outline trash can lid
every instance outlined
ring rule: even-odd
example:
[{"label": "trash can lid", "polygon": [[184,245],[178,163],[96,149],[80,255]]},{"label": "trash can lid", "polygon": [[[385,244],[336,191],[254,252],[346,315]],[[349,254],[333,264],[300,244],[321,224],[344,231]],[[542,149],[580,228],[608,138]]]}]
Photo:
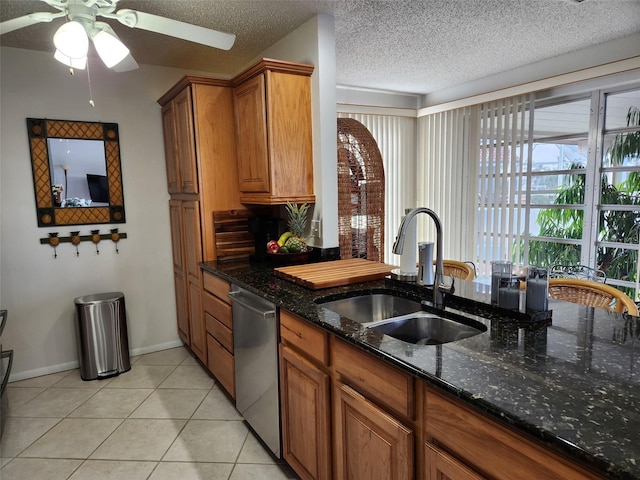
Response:
[{"label": "trash can lid", "polygon": [[92,304],[108,302],[124,298],[124,294],[121,292],[109,292],[107,293],[101,293],[88,295],[77,297],[74,300],[75,304],[79,305],[88,304]]}]

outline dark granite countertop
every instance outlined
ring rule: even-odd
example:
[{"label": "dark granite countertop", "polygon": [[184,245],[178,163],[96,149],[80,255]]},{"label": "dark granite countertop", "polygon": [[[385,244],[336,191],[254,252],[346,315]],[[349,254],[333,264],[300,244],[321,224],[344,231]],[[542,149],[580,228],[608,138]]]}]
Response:
[{"label": "dark granite countertop", "polygon": [[456,280],[455,293],[446,299],[446,309],[458,311],[488,326],[486,333],[440,346],[411,344],[365,329],[361,325],[319,307],[315,301],[323,297],[347,297],[355,292],[392,290],[406,296],[431,300],[430,290],[388,279],[320,290],[311,290],[276,277],[270,265],[238,261],[230,263],[203,262],[203,269],[262,296],[284,308],[326,329],[431,384],[457,396],[462,401],[537,441],[610,478],[625,479],[640,479],[640,318],[629,316],[560,301],[550,300],[551,320],[530,319],[518,314],[506,314],[490,306],[489,286],[478,283]]}]

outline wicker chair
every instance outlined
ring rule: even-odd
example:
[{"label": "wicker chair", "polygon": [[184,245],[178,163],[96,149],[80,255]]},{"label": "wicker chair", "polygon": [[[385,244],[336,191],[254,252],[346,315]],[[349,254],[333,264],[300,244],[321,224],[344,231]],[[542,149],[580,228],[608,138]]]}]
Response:
[{"label": "wicker chair", "polygon": [[[467,263],[459,261],[453,260],[444,260],[443,262],[444,270],[443,274],[448,277],[448,276],[453,275],[454,277],[466,280],[473,280],[475,277],[475,271],[473,266]],[[435,266],[435,260],[434,263]]]},{"label": "wicker chair", "polygon": [[552,266],[550,272],[550,278],[573,278],[591,280],[606,283],[606,274],[604,271],[582,265],[562,265],[558,264]]},{"label": "wicker chair", "polygon": [[553,298],[610,310],[616,312],[624,312],[625,310],[631,315],[638,316],[638,308],[631,298],[616,288],[599,282],[589,280],[570,278],[551,278],[549,281],[549,295]]}]

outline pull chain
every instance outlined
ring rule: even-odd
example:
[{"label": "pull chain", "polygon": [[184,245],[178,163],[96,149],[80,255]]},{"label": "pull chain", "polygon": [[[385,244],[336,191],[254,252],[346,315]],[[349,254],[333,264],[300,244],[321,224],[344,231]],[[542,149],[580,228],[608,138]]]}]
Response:
[{"label": "pull chain", "polygon": [[95,104],[93,100],[92,93],[91,83],[90,74],[90,68],[89,64],[90,64],[88,57],[86,67],[88,83],[89,91],[89,98],[90,96],[89,104],[93,107],[95,107]]}]

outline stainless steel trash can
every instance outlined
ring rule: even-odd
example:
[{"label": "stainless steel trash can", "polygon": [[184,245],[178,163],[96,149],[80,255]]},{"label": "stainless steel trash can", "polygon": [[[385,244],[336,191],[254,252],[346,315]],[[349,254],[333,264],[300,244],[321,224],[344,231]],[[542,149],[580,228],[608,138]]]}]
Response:
[{"label": "stainless steel trash can", "polygon": [[124,295],[120,292],[112,292],[88,295],[75,298],[75,310],[76,332],[81,378],[85,380],[91,380],[109,378],[131,369],[129,354]]}]

